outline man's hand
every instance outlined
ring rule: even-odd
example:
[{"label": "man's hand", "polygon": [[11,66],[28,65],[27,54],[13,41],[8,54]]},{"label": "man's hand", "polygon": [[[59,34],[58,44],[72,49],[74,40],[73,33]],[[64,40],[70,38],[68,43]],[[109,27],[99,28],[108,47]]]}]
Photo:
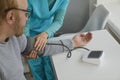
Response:
[{"label": "man's hand", "polygon": [[90,41],[92,38],[92,33],[88,32],[87,34],[78,34],[74,36],[72,40],[73,40],[74,47],[78,47],[85,46],[89,41],[90,43]]},{"label": "man's hand", "polygon": [[47,40],[48,36],[49,35],[45,32],[42,32],[42,33],[38,35],[35,37],[36,41],[34,46],[36,51],[43,51],[46,45]]}]

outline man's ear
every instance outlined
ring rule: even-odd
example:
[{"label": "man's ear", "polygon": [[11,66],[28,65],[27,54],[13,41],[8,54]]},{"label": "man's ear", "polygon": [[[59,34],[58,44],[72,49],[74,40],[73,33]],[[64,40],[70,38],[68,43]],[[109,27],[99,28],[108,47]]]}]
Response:
[{"label": "man's ear", "polygon": [[13,11],[9,11],[6,15],[6,20],[8,24],[13,24],[15,21],[15,16]]}]

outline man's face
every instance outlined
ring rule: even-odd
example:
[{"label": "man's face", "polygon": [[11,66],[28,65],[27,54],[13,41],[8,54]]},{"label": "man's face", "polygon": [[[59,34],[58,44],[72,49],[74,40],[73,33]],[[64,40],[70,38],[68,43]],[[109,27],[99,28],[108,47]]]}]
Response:
[{"label": "man's face", "polygon": [[[15,35],[15,36],[19,37],[20,36],[23,34],[24,27],[26,23],[27,17],[26,16],[26,12],[22,11],[19,10],[18,13],[19,11],[19,16],[20,17],[16,16],[15,29],[14,27]],[[19,9],[27,10],[27,0],[18,0],[19,5],[18,3],[19,6]]]}]

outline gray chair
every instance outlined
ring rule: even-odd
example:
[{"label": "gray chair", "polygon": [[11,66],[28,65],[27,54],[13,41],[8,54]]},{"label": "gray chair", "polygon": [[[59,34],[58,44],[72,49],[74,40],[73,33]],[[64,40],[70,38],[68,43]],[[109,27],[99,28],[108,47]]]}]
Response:
[{"label": "gray chair", "polygon": [[[81,31],[77,32],[78,33],[80,33],[92,31],[104,29],[106,23],[108,19],[109,14],[110,14],[108,10],[102,5],[100,5],[96,7],[89,19],[86,25]],[[53,38],[50,40],[54,40],[65,39],[71,39],[76,33],[68,33],[66,34],[60,35],[59,37]]]},{"label": "gray chair", "polygon": [[109,11],[102,5],[98,5],[100,6],[97,6],[92,14],[89,19],[86,25],[80,32],[85,32],[99,30],[104,29],[106,23],[109,15]]}]

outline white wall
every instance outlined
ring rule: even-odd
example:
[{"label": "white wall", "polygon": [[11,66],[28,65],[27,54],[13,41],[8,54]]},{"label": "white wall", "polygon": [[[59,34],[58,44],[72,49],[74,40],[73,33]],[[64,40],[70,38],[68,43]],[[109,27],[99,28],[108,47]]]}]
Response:
[{"label": "white wall", "polygon": [[120,0],[97,0],[97,4],[107,4],[115,2],[120,1]]}]

